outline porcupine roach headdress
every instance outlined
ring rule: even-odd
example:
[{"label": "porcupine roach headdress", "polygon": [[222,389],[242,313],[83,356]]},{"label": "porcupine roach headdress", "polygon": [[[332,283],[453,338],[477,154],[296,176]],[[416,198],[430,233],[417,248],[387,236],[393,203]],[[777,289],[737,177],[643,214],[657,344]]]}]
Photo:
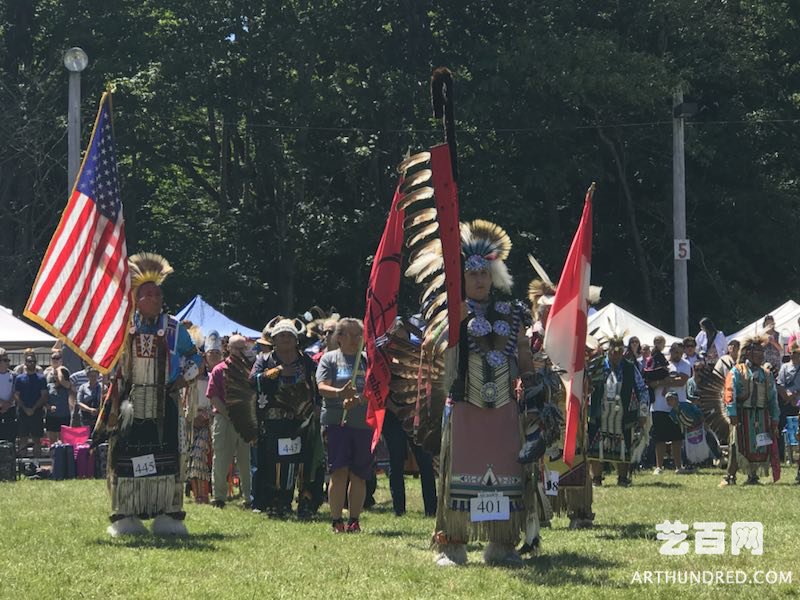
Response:
[{"label": "porcupine roach headdress", "polygon": [[161,286],[166,277],[173,273],[173,269],[165,258],[155,253],[142,252],[129,257],[129,269],[131,280],[132,289],[134,290],[144,283],[151,282]]},{"label": "porcupine roach headdress", "polygon": [[741,341],[740,350],[738,358],[738,363],[744,363],[747,359],[749,353],[753,348],[765,346],[768,338],[766,336],[756,335],[748,337]]}]

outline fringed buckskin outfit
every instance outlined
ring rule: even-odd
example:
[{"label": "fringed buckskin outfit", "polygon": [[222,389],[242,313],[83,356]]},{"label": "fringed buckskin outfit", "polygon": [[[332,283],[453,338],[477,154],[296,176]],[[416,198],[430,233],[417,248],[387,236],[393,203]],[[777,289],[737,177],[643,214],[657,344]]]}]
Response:
[{"label": "fringed buckskin outfit", "polygon": [[777,398],[777,389],[773,375],[750,361],[748,355],[754,346],[764,346],[759,338],[746,340],[742,344],[739,363],[728,373],[725,384],[724,396],[728,417],[738,417],[738,424],[730,429],[729,448],[734,449],[737,468],[747,471],[749,484],[757,482],[759,468],[765,471],[773,464],[773,479],[779,478],[779,461],[776,469],[772,455],[777,452],[777,440],[774,435],[780,414]]},{"label": "fringed buckskin outfit", "polygon": [[[113,387],[98,421],[98,431],[107,433],[109,439],[108,470],[112,523],[129,517],[144,519],[165,515],[179,521],[184,520],[183,497],[187,446],[186,423],[181,410],[180,389],[175,385],[179,378],[190,381],[197,375],[200,355],[186,329],[173,317],[162,313],[153,322],[146,322],[137,311],[134,315],[125,350],[118,365]],[[172,270],[164,259],[156,255],[140,254],[129,258],[134,292],[142,283],[151,282],[159,285]]]}]

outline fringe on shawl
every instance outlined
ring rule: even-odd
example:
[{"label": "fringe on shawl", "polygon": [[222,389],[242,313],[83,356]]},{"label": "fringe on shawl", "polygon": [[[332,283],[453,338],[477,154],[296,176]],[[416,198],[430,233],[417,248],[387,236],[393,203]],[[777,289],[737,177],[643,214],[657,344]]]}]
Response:
[{"label": "fringe on shawl", "polygon": [[135,478],[131,477],[116,477],[110,478],[109,482],[112,504],[112,514],[150,518],[163,514],[181,512],[183,505],[183,486],[178,483],[175,475],[156,476]]}]

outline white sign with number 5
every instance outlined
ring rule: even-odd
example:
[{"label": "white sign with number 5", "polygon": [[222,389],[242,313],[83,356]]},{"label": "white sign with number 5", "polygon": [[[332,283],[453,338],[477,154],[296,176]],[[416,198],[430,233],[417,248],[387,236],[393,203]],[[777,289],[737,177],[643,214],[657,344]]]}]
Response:
[{"label": "white sign with number 5", "polygon": [[674,260],[690,260],[691,250],[690,239],[674,239]]}]

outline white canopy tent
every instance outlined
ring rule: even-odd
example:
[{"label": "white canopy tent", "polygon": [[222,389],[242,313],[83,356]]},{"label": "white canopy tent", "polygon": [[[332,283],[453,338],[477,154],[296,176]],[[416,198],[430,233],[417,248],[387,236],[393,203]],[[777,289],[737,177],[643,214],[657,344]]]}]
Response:
[{"label": "white canopy tent", "polygon": [[36,328],[13,316],[12,311],[4,307],[0,306],[0,346],[9,351],[28,348],[43,347],[51,347],[56,342],[56,338]]},{"label": "white canopy tent", "polygon": [[791,299],[773,310],[766,313],[756,320],[733,334],[727,336],[727,340],[738,339],[742,339],[748,336],[760,334],[763,330],[761,325],[764,317],[768,314],[773,316],[775,320],[775,330],[780,334],[781,342],[786,343],[791,333],[798,330],[798,318],[800,318],[800,305]]},{"label": "white canopy tent", "polygon": [[655,337],[660,335],[665,338],[667,346],[676,341],[681,341],[681,338],[670,335],[624,309],[613,303],[610,303],[588,317],[588,332],[596,338],[605,337],[616,334],[623,334],[626,342],[632,336],[638,337],[642,344],[652,345]]}]

